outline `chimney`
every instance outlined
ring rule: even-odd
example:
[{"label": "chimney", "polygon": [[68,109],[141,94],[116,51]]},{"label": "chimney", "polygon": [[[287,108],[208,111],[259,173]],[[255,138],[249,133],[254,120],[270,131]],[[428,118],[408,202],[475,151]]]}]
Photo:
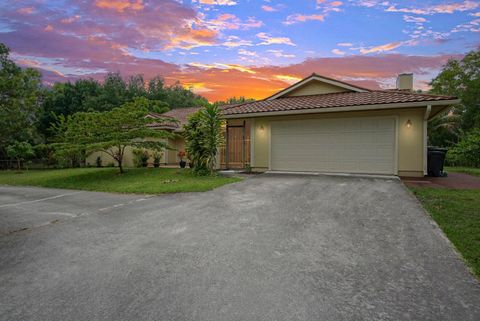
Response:
[{"label": "chimney", "polygon": [[405,73],[398,75],[397,79],[396,84],[397,89],[402,90],[408,90],[413,91],[413,74],[411,73]]}]

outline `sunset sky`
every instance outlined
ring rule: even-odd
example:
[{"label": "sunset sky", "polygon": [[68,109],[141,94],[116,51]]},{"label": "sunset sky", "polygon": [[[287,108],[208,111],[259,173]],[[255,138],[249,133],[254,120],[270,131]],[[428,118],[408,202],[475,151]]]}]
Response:
[{"label": "sunset sky", "polygon": [[81,77],[103,78],[106,72],[119,71],[122,75],[143,74],[146,79],[159,74],[170,84],[177,80],[213,101],[233,96],[264,98],[313,72],[371,88],[393,88],[396,75],[403,72],[414,72],[416,88],[426,89],[429,81],[449,58],[457,58],[480,45],[480,1],[389,1],[273,0],[99,0],[86,1],[60,0],[10,0],[0,2],[0,40],[11,48],[13,57],[19,65],[40,68],[46,83],[71,80]]}]

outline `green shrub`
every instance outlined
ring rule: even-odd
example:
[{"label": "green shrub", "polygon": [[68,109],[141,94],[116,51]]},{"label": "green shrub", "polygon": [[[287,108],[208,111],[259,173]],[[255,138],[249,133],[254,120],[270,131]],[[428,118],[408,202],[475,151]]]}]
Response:
[{"label": "green shrub", "polygon": [[209,106],[202,109],[190,117],[188,122],[185,127],[185,134],[186,148],[189,159],[193,165],[192,171],[198,175],[213,175],[215,171],[218,149],[223,142],[223,134],[222,127],[224,123],[221,111],[217,106]]},{"label": "green shrub", "polygon": [[480,129],[476,128],[471,131],[466,135],[452,148],[451,148],[447,154],[447,164],[454,166],[480,167]]},{"label": "green shrub", "polygon": [[32,145],[31,145],[27,142],[15,142],[15,143],[6,147],[6,152],[7,156],[16,160],[17,165],[17,169],[20,170],[21,168],[21,162],[26,160],[34,156],[35,154]]},{"label": "green shrub", "polygon": [[148,163],[148,160],[150,156],[148,152],[149,151],[147,151],[143,149],[135,149],[132,151],[133,155],[133,159],[135,167],[146,167]]},{"label": "green shrub", "polygon": [[160,166],[161,158],[162,154],[157,151],[154,151],[152,155],[153,159],[153,163],[154,167],[158,167]]}]

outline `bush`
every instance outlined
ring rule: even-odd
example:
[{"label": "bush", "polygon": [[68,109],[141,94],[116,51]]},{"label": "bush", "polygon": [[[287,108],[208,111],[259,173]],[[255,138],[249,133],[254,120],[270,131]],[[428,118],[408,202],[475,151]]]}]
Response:
[{"label": "bush", "polygon": [[20,170],[22,161],[25,161],[35,155],[33,148],[28,142],[17,142],[13,144],[6,147],[6,152],[8,157],[15,159],[17,163],[17,169]]},{"label": "bush", "polygon": [[158,167],[160,166],[161,158],[162,154],[157,151],[154,151],[152,156],[153,158],[153,163],[154,167]]},{"label": "bush", "polygon": [[132,151],[133,155],[133,159],[135,167],[147,167],[148,161],[148,160],[150,157],[149,153],[146,150],[142,149],[135,149]]},{"label": "bush", "polygon": [[447,164],[454,166],[480,167],[480,129],[476,128],[463,137],[458,144],[453,147],[447,154]]},{"label": "bush", "polygon": [[213,175],[215,169],[218,151],[218,149],[223,142],[223,134],[222,127],[224,123],[220,109],[215,106],[209,106],[202,109],[190,117],[188,122],[185,127],[185,136],[187,153],[193,167],[193,172],[199,175],[203,175],[208,174]]}]

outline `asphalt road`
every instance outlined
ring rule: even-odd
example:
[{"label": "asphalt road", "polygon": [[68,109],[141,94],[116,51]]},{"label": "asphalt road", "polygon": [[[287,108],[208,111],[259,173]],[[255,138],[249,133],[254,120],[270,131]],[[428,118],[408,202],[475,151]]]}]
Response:
[{"label": "asphalt road", "polygon": [[0,187],[0,320],[352,320],[480,320],[480,286],[439,229],[398,180],[315,176],[261,175],[209,192],[157,196],[125,195],[36,188]]}]

